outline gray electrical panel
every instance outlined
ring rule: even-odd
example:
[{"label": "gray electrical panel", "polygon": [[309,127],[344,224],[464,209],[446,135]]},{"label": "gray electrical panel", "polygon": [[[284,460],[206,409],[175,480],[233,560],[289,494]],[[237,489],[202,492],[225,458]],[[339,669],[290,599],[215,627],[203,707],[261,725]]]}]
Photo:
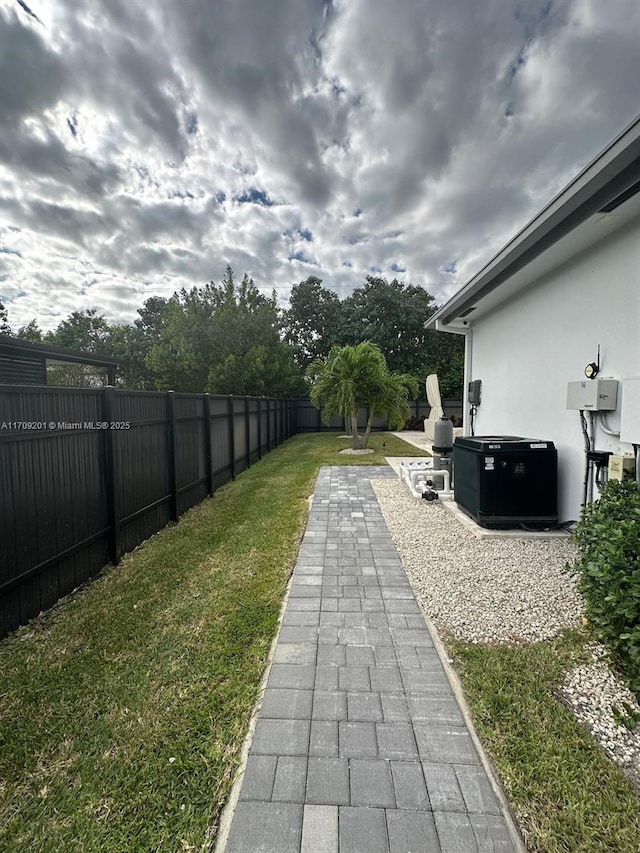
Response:
[{"label": "gray electrical panel", "polygon": [[574,410],[609,411],[615,411],[617,404],[618,381],[614,379],[597,379],[569,382],[567,388],[567,409]]},{"label": "gray electrical panel", "polygon": [[468,383],[468,387],[467,402],[475,406],[480,405],[481,399],[481,392],[482,380],[474,380]]},{"label": "gray electrical panel", "polygon": [[620,438],[621,442],[632,444],[640,444],[640,378],[632,378],[627,380],[623,380],[622,389],[621,423],[620,430]]}]

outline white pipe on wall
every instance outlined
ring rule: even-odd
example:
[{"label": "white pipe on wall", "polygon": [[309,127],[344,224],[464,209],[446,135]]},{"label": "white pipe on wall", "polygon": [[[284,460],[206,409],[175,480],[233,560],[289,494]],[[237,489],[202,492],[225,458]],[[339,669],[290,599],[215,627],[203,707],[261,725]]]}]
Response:
[{"label": "white pipe on wall", "polygon": [[470,435],[471,429],[470,408],[467,402],[467,389],[473,377],[472,363],[473,347],[473,333],[470,326],[463,333],[465,337],[464,370],[463,393],[462,392],[463,404],[463,435]]}]

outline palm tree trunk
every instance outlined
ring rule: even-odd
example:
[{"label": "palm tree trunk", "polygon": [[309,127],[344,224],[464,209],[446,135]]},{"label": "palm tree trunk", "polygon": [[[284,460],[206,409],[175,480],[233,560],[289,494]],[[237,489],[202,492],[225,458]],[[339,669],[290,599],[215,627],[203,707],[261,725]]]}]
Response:
[{"label": "palm tree trunk", "polygon": [[362,443],[362,448],[367,448],[370,435],[372,427],[373,419],[373,413],[374,412],[370,411]]},{"label": "palm tree trunk", "polygon": [[358,413],[357,409],[351,411],[351,428],[353,443],[353,449],[355,450],[360,448],[358,433]]}]

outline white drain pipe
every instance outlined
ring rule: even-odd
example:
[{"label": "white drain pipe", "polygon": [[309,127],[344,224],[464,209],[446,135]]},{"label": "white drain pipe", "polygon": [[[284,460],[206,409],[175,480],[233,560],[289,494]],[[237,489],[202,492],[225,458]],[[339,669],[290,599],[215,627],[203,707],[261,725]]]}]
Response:
[{"label": "white drain pipe", "polygon": [[[441,469],[437,470],[432,470],[428,471],[429,479],[435,476],[442,476],[444,479],[444,489],[439,489],[433,487],[438,494],[439,498],[446,499],[451,499],[453,496],[450,486],[450,471],[447,469]],[[421,497],[423,489],[427,487],[424,475],[426,473],[415,471],[410,473],[410,489],[415,496]],[[420,483],[423,487],[422,491],[417,491],[417,488]],[[422,476],[421,481],[419,478]]]},{"label": "white drain pipe", "polygon": [[426,478],[430,479],[434,476],[442,476],[444,479],[444,489],[436,489],[439,498],[447,500],[453,498],[453,493],[450,487],[450,471],[446,469],[435,470],[427,468],[420,470],[411,470],[407,469],[405,472],[405,480],[413,497],[421,498],[424,491],[427,487]]}]

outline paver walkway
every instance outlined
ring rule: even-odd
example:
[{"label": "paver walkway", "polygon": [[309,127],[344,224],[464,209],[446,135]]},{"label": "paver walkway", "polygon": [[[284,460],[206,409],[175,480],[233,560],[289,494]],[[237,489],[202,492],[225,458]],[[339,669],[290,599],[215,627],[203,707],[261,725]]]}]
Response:
[{"label": "paver walkway", "polygon": [[470,853],[477,851],[515,853],[504,817],[479,758],[380,511],[369,479],[394,476],[388,468],[350,467],[321,468],[237,804],[224,853]]}]

